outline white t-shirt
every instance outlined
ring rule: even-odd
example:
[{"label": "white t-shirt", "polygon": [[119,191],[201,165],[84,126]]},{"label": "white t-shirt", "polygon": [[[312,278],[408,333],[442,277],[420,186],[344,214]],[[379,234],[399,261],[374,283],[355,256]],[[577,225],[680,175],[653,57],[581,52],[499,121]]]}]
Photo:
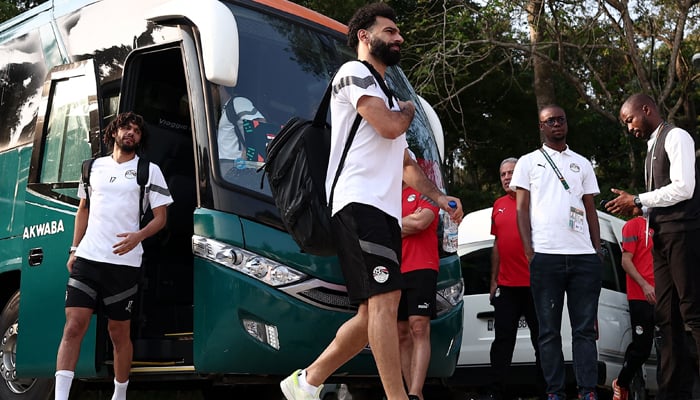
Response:
[{"label": "white t-shirt", "polygon": [[522,188],[530,191],[530,214],[532,234],[532,244],[535,252],[550,254],[595,254],[596,252],[592,244],[582,198],[584,194],[599,195],[599,188],[592,166],[588,160],[568,148],[562,153],[543,145],[545,150],[566,180],[569,190],[565,189],[553,168],[539,149],[520,158],[516,164],[510,184],[510,189]]},{"label": "white t-shirt", "polygon": [[[97,158],[93,163],[90,178],[91,193],[88,226],[75,254],[79,257],[99,262],[136,267],[140,267],[143,250],[141,244],[129,252],[121,256],[113,253],[113,245],[124,240],[116,234],[138,231],[140,222],[139,202],[140,190],[136,177],[137,172],[138,156],[129,161],[119,164],[110,156]],[[145,188],[144,207],[150,204],[152,208],[171,204],[173,201],[160,168],[155,164],[149,163],[149,179]],[[78,197],[83,198],[87,197],[81,180],[78,189]]]},{"label": "white t-shirt", "polygon": [[[381,136],[364,118],[360,124],[347,156],[335,189],[332,210],[333,215],[349,203],[360,203],[373,206],[401,221],[401,199],[404,150],[408,147],[405,133],[395,139],[388,139]],[[362,96],[380,97],[389,107],[388,99],[367,67],[359,61],[351,61],[341,66],[333,81],[333,95],[331,101],[332,130],[330,159],[326,179],[326,193],[330,197],[330,191],[343,150],[353,123],[357,115],[357,103]],[[393,111],[399,111],[398,104],[395,98]]]},{"label": "white t-shirt", "polygon": [[[257,110],[249,99],[244,97],[238,96],[239,97],[230,98],[223,106],[217,133],[217,139],[219,155],[220,159],[234,160],[241,158],[245,149],[240,142],[236,133],[236,128],[242,136],[244,131],[243,125],[243,121],[248,120],[264,119],[264,116]],[[232,100],[233,109],[237,116],[236,125],[228,119],[225,109]]]}]

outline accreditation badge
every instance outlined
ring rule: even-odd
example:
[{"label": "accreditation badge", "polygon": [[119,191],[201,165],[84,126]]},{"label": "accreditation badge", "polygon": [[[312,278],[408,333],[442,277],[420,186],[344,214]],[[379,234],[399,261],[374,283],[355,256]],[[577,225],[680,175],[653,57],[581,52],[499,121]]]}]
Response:
[{"label": "accreditation badge", "polygon": [[571,206],[570,209],[569,228],[576,232],[584,232],[584,210]]}]

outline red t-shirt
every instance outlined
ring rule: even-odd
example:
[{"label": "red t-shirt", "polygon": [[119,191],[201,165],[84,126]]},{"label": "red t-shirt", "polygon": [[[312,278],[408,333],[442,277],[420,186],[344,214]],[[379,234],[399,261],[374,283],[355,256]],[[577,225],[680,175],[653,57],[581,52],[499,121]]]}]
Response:
[{"label": "red t-shirt", "polygon": [[505,194],[494,202],[492,213],[492,219],[491,234],[495,236],[497,240],[497,248],[499,256],[499,273],[497,279],[498,285],[516,287],[530,286],[529,263],[525,255],[521,239],[517,225],[516,202],[515,198]]},{"label": "red t-shirt", "polygon": [[[632,261],[635,267],[645,281],[654,286],[653,261],[651,251],[653,244],[652,240],[653,230],[646,231],[646,220],[642,217],[636,217],[626,222],[621,232],[623,237],[622,246],[623,251],[632,253]],[[641,286],[627,274],[627,296],[629,300],[646,300]],[[644,240],[646,235],[648,235],[648,240]]]},{"label": "red t-shirt", "polygon": [[437,242],[438,207],[429,199],[410,187],[405,187],[402,192],[402,218],[415,212],[419,209],[429,209],[434,213],[435,217],[429,226],[421,232],[411,235],[405,236],[402,240],[402,260],[401,269],[402,273],[424,269],[428,269],[439,270],[439,260]]}]

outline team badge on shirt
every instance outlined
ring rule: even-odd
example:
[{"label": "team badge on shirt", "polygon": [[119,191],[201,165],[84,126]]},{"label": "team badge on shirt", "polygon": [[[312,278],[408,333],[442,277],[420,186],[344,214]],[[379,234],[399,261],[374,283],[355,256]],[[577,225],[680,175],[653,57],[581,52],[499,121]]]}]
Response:
[{"label": "team badge on shirt", "polygon": [[412,193],[413,194],[411,194],[407,197],[407,201],[410,202],[414,202],[416,199],[416,195]]},{"label": "team badge on shirt", "polygon": [[125,178],[128,179],[133,179],[135,178],[137,173],[136,170],[127,170],[125,173]]},{"label": "team badge on shirt", "polygon": [[386,267],[382,266],[378,266],[374,268],[373,273],[373,277],[376,282],[381,283],[385,283],[389,278],[389,271]]},{"label": "team badge on shirt", "polygon": [[577,165],[579,164],[573,163],[570,164],[570,169],[571,171],[576,173],[580,172],[580,166]]}]

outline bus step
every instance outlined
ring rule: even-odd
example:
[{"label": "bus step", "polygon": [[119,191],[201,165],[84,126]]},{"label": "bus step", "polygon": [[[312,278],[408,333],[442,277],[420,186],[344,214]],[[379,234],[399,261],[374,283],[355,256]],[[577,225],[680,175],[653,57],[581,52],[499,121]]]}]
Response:
[{"label": "bus step", "polygon": [[134,354],[133,357],[134,363],[143,361],[148,362],[181,362],[185,364],[193,364],[193,344],[192,335],[187,336],[176,336],[160,338],[138,338],[133,341]]}]

